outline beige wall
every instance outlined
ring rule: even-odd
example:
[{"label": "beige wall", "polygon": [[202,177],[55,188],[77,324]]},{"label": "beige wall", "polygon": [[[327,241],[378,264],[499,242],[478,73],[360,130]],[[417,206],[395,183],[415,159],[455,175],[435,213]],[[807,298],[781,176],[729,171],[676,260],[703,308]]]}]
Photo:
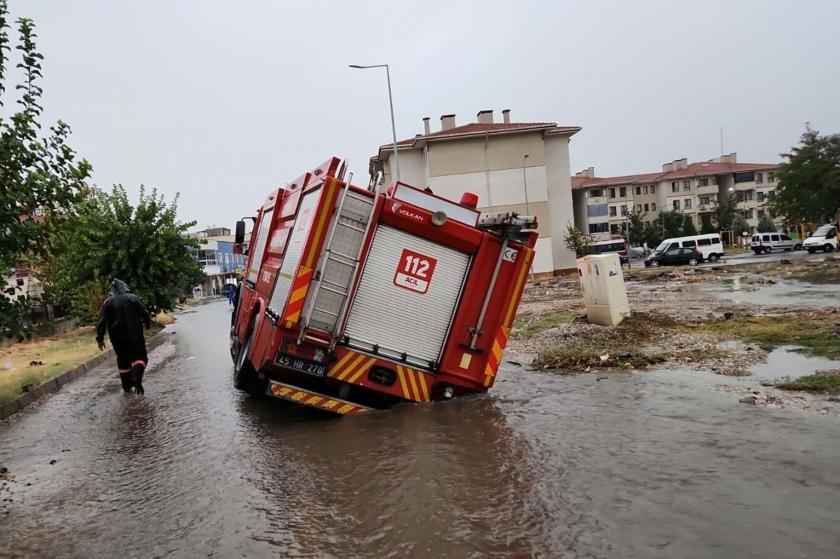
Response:
[{"label": "beige wall", "polygon": [[503,135],[436,142],[428,145],[428,169],[429,177],[522,168],[523,163],[523,154],[530,154],[525,161],[525,167],[538,167],[544,165],[544,145],[541,131],[530,134]]},{"label": "beige wall", "polygon": [[545,161],[548,195],[550,234],[552,241],[552,247],[553,265],[555,270],[574,269],[576,265],[576,255],[568,249],[563,241],[565,235],[566,227],[574,222],[571,187],[571,177],[569,153],[569,136],[545,136]]}]

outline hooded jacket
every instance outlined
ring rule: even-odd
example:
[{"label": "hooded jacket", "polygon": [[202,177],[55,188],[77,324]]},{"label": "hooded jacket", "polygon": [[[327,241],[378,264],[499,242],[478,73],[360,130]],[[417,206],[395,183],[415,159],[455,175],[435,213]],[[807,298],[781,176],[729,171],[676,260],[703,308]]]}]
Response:
[{"label": "hooded jacket", "polygon": [[150,315],[137,296],[130,292],[129,286],[124,282],[118,279],[114,279],[110,289],[110,297],[103,303],[97,328],[97,341],[103,341],[106,328],[113,346],[137,343],[145,343],[143,329],[143,325],[150,329]]}]

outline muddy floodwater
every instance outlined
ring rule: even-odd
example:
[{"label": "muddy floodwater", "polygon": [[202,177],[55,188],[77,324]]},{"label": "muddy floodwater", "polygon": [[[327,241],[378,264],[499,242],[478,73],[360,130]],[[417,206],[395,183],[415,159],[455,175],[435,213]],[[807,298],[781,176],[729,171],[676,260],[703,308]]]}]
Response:
[{"label": "muddy floodwater", "polygon": [[39,405],[0,425],[0,464],[10,471],[0,485],[0,557],[733,557],[836,557],[840,546],[840,422],[834,417],[738,404],[736,397],[711,389],[722,378],[709,373],[658,372],[567,375],[528,371],[507,363],[491,395],[423,406],[407,405],[385,412],[334,420],[269,399],[248,398],[233,390],[226,341],[229,311],[225,303],[214,303],[179,317],[170,341],[154,351],[144,399],[123,396],[115,373],[105,369],[90,374]]},{"label": "muddy floodwater", "polygon": [[781,279],[771,284],[759,283],[751,283],[757,276],[736,276],[717,281],[686,286],[685,290],[689,292],[695,291],[704,294],[711,294],[738,304],[749,304],[776,307],[781,306],[795,308],[825,308],[836,307],[840,302],[840,283],[824,283],[817,281],[803,281],[795,279]]}]

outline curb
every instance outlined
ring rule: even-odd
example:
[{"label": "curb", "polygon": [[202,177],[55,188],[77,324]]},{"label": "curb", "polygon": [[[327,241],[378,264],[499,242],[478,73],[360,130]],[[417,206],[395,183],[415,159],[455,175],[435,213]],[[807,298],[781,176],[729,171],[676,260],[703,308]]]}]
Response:
[{"label": "curb", "polygon": [[[77,366],[46,380],[36,387],[24,393],[14,400],[0,407],[0,421],[7,418],[22,410],[34,402],[59,390],[65,385],[115,357],[113,347],[91,358]],[[151,351],[163,343],[165,330],[162,330],[147,340],[147,349]]]}]

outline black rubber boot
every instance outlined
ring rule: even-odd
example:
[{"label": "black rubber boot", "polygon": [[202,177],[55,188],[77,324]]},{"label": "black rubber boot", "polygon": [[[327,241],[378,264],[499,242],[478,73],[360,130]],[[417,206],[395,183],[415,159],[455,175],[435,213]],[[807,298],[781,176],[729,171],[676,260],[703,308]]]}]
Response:
[{"label": "black rubber boot", "polygon": [[131,379],[137,395],[144,395],[144,389],[142,385],[142,381],[145,365],[138,364],[133,366],[130,373]]}]

